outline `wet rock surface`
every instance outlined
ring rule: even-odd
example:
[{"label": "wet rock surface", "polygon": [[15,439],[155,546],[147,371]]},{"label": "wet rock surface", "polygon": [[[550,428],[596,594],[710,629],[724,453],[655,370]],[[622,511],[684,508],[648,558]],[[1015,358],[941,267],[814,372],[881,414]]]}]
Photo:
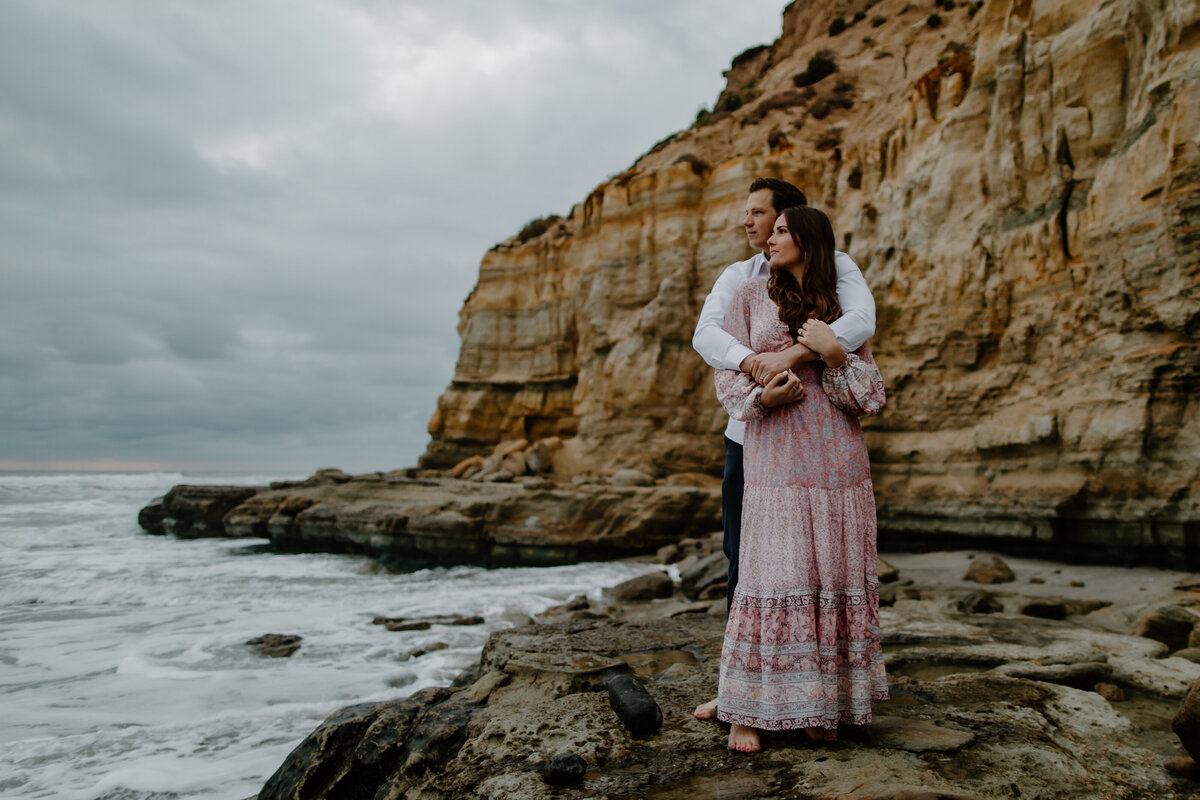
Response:
[{"label": "wet rock surface", "polygon": [[542,768],[542,776],[546,783],[553,785],[565,785],[576,784],[582,780],[587,770],[586,762],[574,752],[558,753],[551,757]]},{"label": "wet rock surface", "polygon": [[[1191,758],[1170,726],[1185,697],[1200,696],[1200,665],[1168,656],[1165,644],[1133,634],[1138,619],[1164,602],[1193,603],[1171,586],[1178,572],[1060,565],[1010,558],[1017,575],[1038,574],[1045,584],[1011,583],[993,592],[1006,610],[983,614],[962,613],[957,605],[975,583],[962,580],[968,553],[889,556],[907,593],[880,614],[892,699],[876,705],[872,725],[841,730],[838,743],[813,744],[802,734],[765,734],[759,755],[733,754],[725,748],[728,726],[692,718],[694,706],[715,696],[725,602],[691,603],[676,596],[609,606],[574,597],[536,624],[493,633],[477,665],[451,688],[424,691],[406,699],[343,710],[332,717],[294,752],[259,797],[483,798],[582,798],[684,800],[699,798],[1040,798],[1044,800],[1186,798],[1200,792]],[[662,713],[662,727],[652,734],[634,734],[618,721],[609,698],[609,686],[635,678]],[[1024,616],[1015,610],[1040,594],[1070,600],[1075,610],[1102,598],[1111,604],[1061,620]],[[547,783],[547,765],[567,753],[587,763],[579,782]],[[1180,737],[1196,731],[1188,710]]]},{"label": "wet rock surface", "polygon": [[282,658],[289,657],[300,648],[303,637],[298,635],[267,634],[244,642],[251,647],[261,656],[274,658]]}]

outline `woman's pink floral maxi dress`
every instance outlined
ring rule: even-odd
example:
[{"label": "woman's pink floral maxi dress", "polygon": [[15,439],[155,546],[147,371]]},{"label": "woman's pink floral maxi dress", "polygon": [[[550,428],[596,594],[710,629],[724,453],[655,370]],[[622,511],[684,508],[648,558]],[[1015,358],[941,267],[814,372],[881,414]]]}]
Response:
[{"label": "woman's pink floral maxi dress", "polygon": [[[838,369],[811,362],[793,371],[804,383],[805,400],[764,410],[760,402],[761,389],[747,373],[720,369],[715,376],[718,398],[733,417],[747,421],[744,454],[745,485],[738,582],[733,599],[722,651],[717,715],[720,720],[768,731],[814,727],[835,729],[839,723],[865,724],[871,721],[871,703],[889,698],[879,634],[876,517],[866,446],[857,416],[877,413],[884,405],[884,386],[866,343]],[[725,316],[725,330],[754,352],[781,351],[793,342],[774,302],[768,297],[766,278],[752,278],[741,284]]]}]

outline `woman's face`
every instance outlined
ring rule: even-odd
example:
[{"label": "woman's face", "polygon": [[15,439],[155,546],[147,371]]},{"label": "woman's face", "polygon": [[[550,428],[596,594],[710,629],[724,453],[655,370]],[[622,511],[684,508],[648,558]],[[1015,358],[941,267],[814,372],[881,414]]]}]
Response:
[{"label": "woman's face", "polygon": [[800,267],[802,263],[802,255],[799,247],[793,239],[787,225],[786,218],[782,214],[776,219],[772,235],[767,242],[768,257],[771,267],[776,269]]}]

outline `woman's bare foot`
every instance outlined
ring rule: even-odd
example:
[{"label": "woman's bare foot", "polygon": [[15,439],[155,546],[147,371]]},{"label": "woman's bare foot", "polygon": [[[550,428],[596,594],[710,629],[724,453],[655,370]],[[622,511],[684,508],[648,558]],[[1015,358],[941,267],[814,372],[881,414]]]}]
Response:
[{"label": "woman's bare foot", "polygon": [[697,706],[694,712],[694,717],[698,719],[710,719],[715,718],[717,706],[717,697],[710,701],[701,705]]},{"label": "woman's bare foot", "polygon": [[753,728],[740,725],[732,724],[728,744],[729,749],[741,752],[758,752],[761,748],[758,732]]},{"label": "woman's bare foot", "polygon": [[818,727],[808,727],[804,729],[806,734],[811,741],[818,742],[837,742],[837,733],[836,728],[832,730]]}]

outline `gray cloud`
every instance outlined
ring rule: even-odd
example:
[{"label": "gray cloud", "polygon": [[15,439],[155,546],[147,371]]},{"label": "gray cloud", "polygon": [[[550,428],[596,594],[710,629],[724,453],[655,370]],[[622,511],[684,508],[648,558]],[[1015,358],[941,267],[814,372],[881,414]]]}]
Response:
[{"label": "gray cloud", "polygon": [[778,34],[779,0],[732,4],[718,0],[582,3],[534,0],[431,4],[393,0],[276,0],[152,3],[136,1],[11,0],[0,5],[0,451],[0,467],[89,460],[302,470],[334,464],[356,471],[414,464],[427,439],[424,427],[454,369],[457,311],[471,288],[481,254],[534,216],[565,212],[600,180],[623,169],[652,143],[689,123],[698,108],[713,101],[732,55]]}]

